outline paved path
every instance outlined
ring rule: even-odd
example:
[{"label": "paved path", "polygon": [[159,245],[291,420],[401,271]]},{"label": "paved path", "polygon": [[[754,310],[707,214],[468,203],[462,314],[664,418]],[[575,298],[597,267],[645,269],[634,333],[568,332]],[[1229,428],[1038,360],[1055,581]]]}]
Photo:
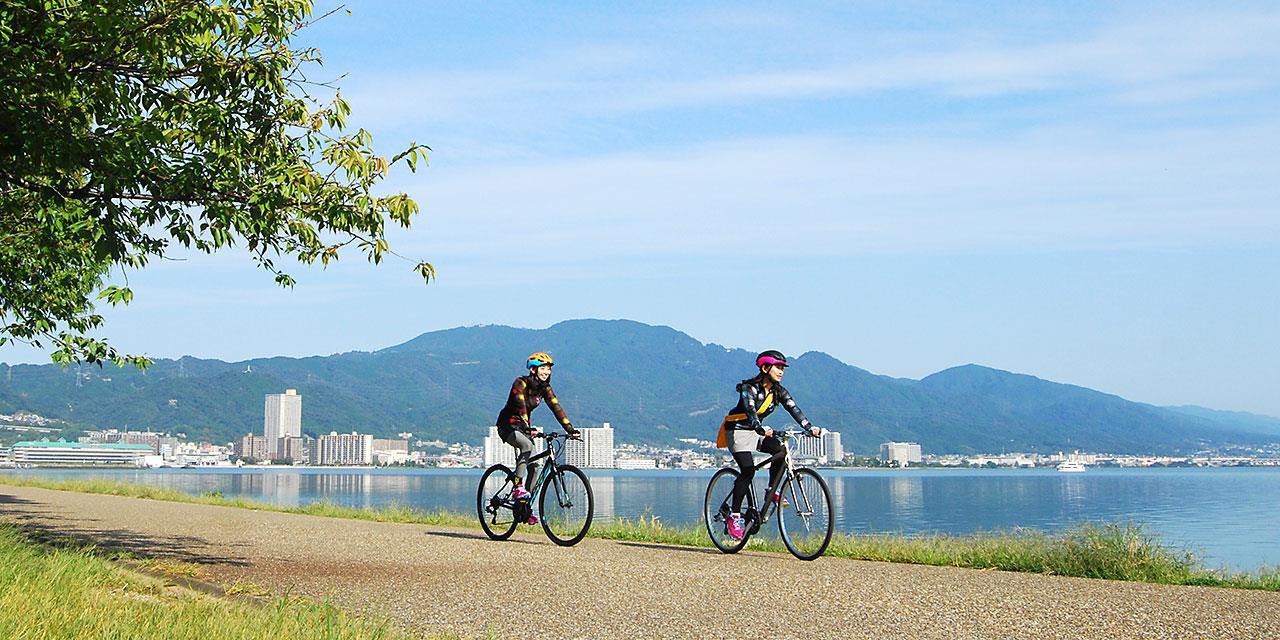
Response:
[{"label": "paved path", "polygon": [[808,639],[893,636],[919,638],[1280,638],[1280,593],[1156,585],[824,558],[806,564],[785,555],[745,552],[732,557],[701,549],[589,539],[571,549],[554,546],[538,530],[504,543],[490,542],[477,530],[376,523],[5,486],[0,484],[0,518],[55,534],[73,536],[150,555],[203,563],[211,580],[228,583],[239,579],[284,592],[327,598],[352,611],[378,611],[422,632],[448,630],[479,636],[491,629],[499,638],[787,637]]}]

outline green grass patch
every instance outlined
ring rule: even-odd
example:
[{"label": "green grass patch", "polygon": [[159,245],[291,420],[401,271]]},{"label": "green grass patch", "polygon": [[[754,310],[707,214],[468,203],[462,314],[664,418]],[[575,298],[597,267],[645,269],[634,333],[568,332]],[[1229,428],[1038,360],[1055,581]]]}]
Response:
[{"label": "green grass patch", "polygon": [[[1189,552],[1171,547],[1140,525],[1128,523],[1082,525],[1057,534],[1028,529],[957,536],[945,535],[834,535],[825,555],[852,559],[1025,572],[1104,579],[1280,591],[1280,568],[1268,568],[1252,574],[1208,570]],[[99,480],[51,480],[0,476],[0,483],[63,490],[341,518],[474,528],[479,526],[474,515],[441,511],[427,512],[399,505],[375,509],[346,507],[322,501],[299,507],[280,507],[244,499],[228,499],[219,494],[193,495],[134,484]],[[668,526],[652,515],[594,523],[588,537],[625,541],[705,547],[712,546],[702,524]],[[747,549],[787,553],[780,540],[758,535],[749,542]]]},{"label": "green grass patch", "polygon": [[47,640],[67,638],[138,639],[200,638],[204,640],[371,639],[397,639],[409,636],[390,623],[351,616],[329,605],[297,599],[278,599],[264,607],[205,596],[169,586],[165,582],[124,571],[91,549],[54,547],[35,542],[14,526],[0,523],[0,637],[9,640]]}]

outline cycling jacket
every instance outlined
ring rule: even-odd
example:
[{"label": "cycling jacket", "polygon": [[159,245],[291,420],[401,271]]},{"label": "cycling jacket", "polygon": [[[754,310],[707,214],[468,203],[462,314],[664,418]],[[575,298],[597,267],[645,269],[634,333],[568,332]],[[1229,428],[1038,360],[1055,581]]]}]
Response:
[{"label": "cycling jacket", "polygon": [[779,384],[774,383],[768,391],[759,379],[753,379],[739,384],[738,389],[740,396],[739,402],[724,420],[721,426],[721,436],[727,430],[753,430],[762,436],[764,432],[761,420],[769,416],[778,405],[783,406],[798,424],[804,429],[809,429],[812,425],[796,404],[786,389]]},{"label": "cycling jacket", "polygon": [[549,383],[543,383],[537,379],[535,375],[516,377],[505,405],[499,414],[496,422],[497,426],[510,426],[526,430],[532,427],[528,414],[544,400],[566,431],[572,431],[572,425],[559,403]]}]

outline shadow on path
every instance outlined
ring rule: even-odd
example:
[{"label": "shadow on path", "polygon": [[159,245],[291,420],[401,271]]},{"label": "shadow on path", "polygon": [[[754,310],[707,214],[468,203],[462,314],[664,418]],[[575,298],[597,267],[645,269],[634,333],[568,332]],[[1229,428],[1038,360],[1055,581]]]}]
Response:
[{"label": "shadow on path", "polygon": [[667,544],[621,541],[617,543],[624,546],[661,550],[687,552],[692,553],[720,555],[719,551],[712,549]]},{"label": "shadow on path", "polygon": [[[464,539],[471,539],[485,541],[491,541],[488,537],[482,534],[455,532],[438,531],[428,531],[424,534],[433,536]],[[525,544],[538,545],[545,543],[538,541],[516,539],[512,538],[505,541],[494,541],[497,542],[505,542]]]},{"label": "shadow on path", "polygon": [[36,505],[37,502],[31,500],[20,498],[10,494],[0,493],[0,505],[7,504]]},{"label": "shadow on path", "polygon": [[0,522],[7,521],[22,533],[38,543],[52,546],[77,549],[88,548],[109,552],[123,552],[138,558],[172,560],[209,565],[248,566],[247,562],[234,557],[231,551],[244,545],[215,545],[207,540],[193,536],[169,535],[150,535],[131,530],[94,527],[95,520],[80,518],[73,520],[63,516],[18,510],[14,511],[0,511]]}]

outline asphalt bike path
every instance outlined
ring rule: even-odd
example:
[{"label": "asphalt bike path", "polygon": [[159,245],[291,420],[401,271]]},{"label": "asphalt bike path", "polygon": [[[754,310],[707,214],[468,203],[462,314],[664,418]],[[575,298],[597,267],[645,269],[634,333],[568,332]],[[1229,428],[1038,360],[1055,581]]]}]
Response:
[{"label": "asphalt bike path", "polygon": [[711,549],[589,539],[572,548],[557,547],[537,527],[524,527],[508,542],[492,542],[478,529],[368,522],[0,485],[0,519],[55,536],[67,536],[148,556],[201,563],[206,580],[223,584],[240,583],[329,601],[349,611],[387,615],[410,630],[505,638],[834,638],[895,636],[921,638],[1280,638],[1280,593],[1106,581],[1031,574],[821,558],[807,563],[785,554],[746,551],[728,556]]}]

